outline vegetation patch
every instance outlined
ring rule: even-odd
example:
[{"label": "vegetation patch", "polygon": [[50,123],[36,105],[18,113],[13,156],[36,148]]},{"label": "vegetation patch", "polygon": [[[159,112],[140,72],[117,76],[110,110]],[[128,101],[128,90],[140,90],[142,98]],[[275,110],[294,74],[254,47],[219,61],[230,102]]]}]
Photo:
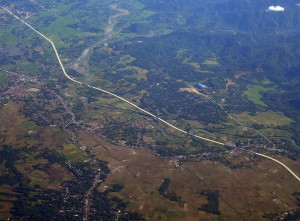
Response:
[{"label": "vegetation patch", "polygon": [[62,152],[66,158],[66,159],[71,161],[74,162],[81,162],[85,160],[88,160],[88,158],[84,150],[80,149],[78,145],[72,144],[64,144],[63,147]]},{"label": "vegetation patch", "polygon": [[3,85],[5,85],[7,82],[7,74],[5,73],[0,73],[0,86]]},{"label": "vegetation patch", "polygon": [[252,116],[248,113],[244,112],[244,113],[234,115],[236,118],[247,125],[253,125],[257,124],[260,125],[273,127],[280,126],[288,125],[294,121],[281,113],[271,112],[259,112],[257,115],[253,116]]},{"label": "vegetation patch", "polygon": [[267,106],[262,100],[262,93],[268,91],[275,89],[272,87],[265,87],[258,85],[248,85],[245,94],[250,101],[257,105]]},{"label": "vegetation patch", "polygon": [[18,41],[18,38],[10,32],[8,31],[6,31],[1,28],[2,30],[0,34],[0,42],[3,46],[3,44],[6,45],[16,45]]},{"label": "vegetation patch", "polygon": [[285,116],[284,114],[272,112],[260,112],[255,118],[256,121],[263,125],[270,126],[279,126],[288,125],[293,122],[293,120]]},{"label": "vegetation patch", "polygon": [[[191,220],[196,217],[203,221],[208,217],[213,217],[217,220],[218,218],[228,220],[239,220],[241,215],[246,219],[254,218],[259,221],[261,215],[261,211],[267,210],[268,211],[278,212],[280,207],[280,211],[284,211],[284,203],[288,201],[288,205],[294,205],[294,200],[290,193],[297,189],[298,184],[296,180],[291,180],[290,184],[287,188],[281,189],[285,184],[277,184],[287,172],[278,165],[274,167],[274,163],[267,160],[262,160],[259,165],[254,165],[248,155],[240,156],[240,160],[249,162],[249,168],[241,168],[237,170],[230,169],[212,161],[188,162],[181,162],[179,167],[175,168],[168,160],[155,156],[149,152],[142,150],[134,150],[113,145],[97,138],[93,140],[83,136],[81,142],[84,142],[88,146],[94,146],[93,151],[97,157],[104,158],[108,161],[111,172],[107,179],[100,187],[98,191],[103,192],[111,187],[117,181],[123,183],[124,187],[120,192],[111,194],[125,200],[128,204],[127,211],[135,211],[150,219],[157,216],[165,217],[162,220]],[[297,162],[292,161],[283,157],[279,160],[283,160],[290,166],[296,166]],[[177,198],[171,196],[178,196],[182,197],[182,204],[169,200]],[[281,201],[276,204],[267,203],[279,197]],[[250,206],[255,209],[255,212],[247,210]],[[175,194],[169,195],[170,199],[160,194]],[[276,192],[277,195],[272,194],[271,189]],[[188,182],[190,188],[185,188]],[[263,195],[263,198],[257,197],[257,195]],[[261,208],[262,202],[265,202],[263,208]],[[269,170],[276,171],[271,174]],[[264,176],[260,176],[260,174],[268,174]],[[242,211],[237,213],[233,210]]]},{"label": "vegetation patch", "polygon": [[200,194],[198,195],[207,197],[208,203],[203,205],[198,209],[209,213],[220,215],[219,206],[219,191],[213,190],[203,190],[197,193]]},{"label": "vegetation patch", "polygon": [[211,58],[206,60],[201,64],[208,65],[218,65],[219,64],[217,58]]}]

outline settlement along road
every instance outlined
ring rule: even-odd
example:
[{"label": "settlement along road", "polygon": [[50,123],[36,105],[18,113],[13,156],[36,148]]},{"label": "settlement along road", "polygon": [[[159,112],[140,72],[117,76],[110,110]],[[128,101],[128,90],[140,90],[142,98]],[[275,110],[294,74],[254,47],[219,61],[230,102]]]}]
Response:
[{"label": "settlement along road", "polygon": [[[190,134],[190,133],[175,126],[171,124],[159,117],[139,107],[138,106],[122,97],[110,92],[100,88],[87,84],[81,82],[69,76],[65,70],[64,65],[63,65],[55,45],[52,40],[51,40],[43,34],[37,30],[29,24],[3,6],[0,6],[3,9],[8,13],[16,18],[16,19],[24,24],[35,32],[50,43],[52,46],[63,73],[70,80],[77,84],[85,86],[102,92],[117,98],[127,103],[140,111],[145,113],[149,116],[155,119],[180,132],[191,136],[199,139],[220,145],[225,146],[225,144],[214,140],[199,136],[194,134]],[[263,154],[251,151],[248,151],[254,154],[271,160],[281,165],[282,166],[300,182],[300,178],[287,166],[278,160],[276,159]]]}]

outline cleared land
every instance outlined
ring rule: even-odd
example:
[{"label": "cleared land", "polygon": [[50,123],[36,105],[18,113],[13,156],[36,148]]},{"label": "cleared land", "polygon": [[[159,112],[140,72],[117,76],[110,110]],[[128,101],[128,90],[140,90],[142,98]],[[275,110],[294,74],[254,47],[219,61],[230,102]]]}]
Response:
[{"label": "cleared land", "polygon": [[[242,156],[238,159],[234,157],[227,160],[236,161],[244,161],[248,166],[242,169],[230,169],[216,162],[208,161],[181,163],[175,160],[169,160],[160,158],[145,150],[130,149],[110,144],[98,137],[95,137],[85,132],[82,132],[79,139],[82,144],[93,149],[93,151],[99,159],[106,159],[109,163],[111,173],[106,181],[100,186],[99,191],[103,191],[114,183],[124,183],[124,188],[121,192],[111,194],[111,197],[117,196],[125,200],[129,203],[127,209],[129,211],[136,211],[146,216],[148,220],[155,220],[159,217],[163,220],[195,220],[211,218],[218,218],[218,215],[209,214],[198,210],[203,204],[207,203],[207,199],[196,194],[197,191],[206,190],[220,190],[220,207],[221,215],[219,218],[223,220],[266,220],[261,217],[266,214],[284,211],[294,208],[296,200],[291,194],[299,188],[297,180],[290,180],[290,175],[281,167],[271,161],[262,159],[259,163],[253,163],[248,156]],[[184,203],[173,202],[159,194],[158,190],[164,178],[169,178],[171,181],[167,191],[181,197]],[[284,157],[277,158],[282,161],[299,173],[298,162],[292,161]],[[188,182],[189,188],[185,188]]]},{"label": "cleared land", "polygon": [[254,104],[258,105],[267,106],[262,100],[262,93],[266,91],[272,90],[275,88],[264,87],[257,85],[248,85],[247,88],[247,92],[246,90],[245,94],[249,100],[253,102]]},{"label": "cleared land", "polygon": [[253,116],[252,116],[247,113],[235,114],[234,117],[243,123],[250,125],[257,124],[269,127],[273,127],[280,126],[288,125],[294,121],[281,113],[271,112],[259,112],[257,115]]},{"label": "cleared land", "polygon": [[[19,103],[9,102],[0,111],[0,124],[1,128],[0,139],[0,144],[7,144],[19,149],[23,155],[22,148],[27,147],[27,148],[36,147],[35,151],[30,150],[16,162],[16,167],[19,172],[30,180],[30,184],[33,185],[38,184],[44,187],[56,189],[60,189],[60,183],[71,178],[70,174],[66,169],[55,163],[50,165],[49,167],[42,168],[47,165],[49,166],[49,162],[45,159],[39,156],[39,153],[45,148],[53,149],[58,147],[64,140],[64,136],[58,129],[50,128],[41,128],[36,125],[22,116],[19,112],[23,104]],[[37,167],[41,169],[36,169]]]}]

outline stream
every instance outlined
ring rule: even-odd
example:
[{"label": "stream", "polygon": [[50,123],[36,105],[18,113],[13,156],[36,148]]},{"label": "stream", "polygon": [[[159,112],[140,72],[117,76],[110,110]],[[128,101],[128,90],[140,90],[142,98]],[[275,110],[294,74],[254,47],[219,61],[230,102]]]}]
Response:
[{"label": "stream", "polygon": [[91,79],[91,75],[89,73],[89,67],[88,63],[91,55],[94,48],[102,44],[107,44],[109,41],[113,36],[114,32],[114,28],[118,21],[118,18],[129,14],[129,11],[125,9],[120,8],[115,4],[110,6],[113,10],[117,11],[119,13],[110,16],[107,23],[104,34],[104,38],[100,41],[85,49],[77,60],[69,65],[71,68],[75,70],[81,74],[85,76],[85,81],[89,81]]}]

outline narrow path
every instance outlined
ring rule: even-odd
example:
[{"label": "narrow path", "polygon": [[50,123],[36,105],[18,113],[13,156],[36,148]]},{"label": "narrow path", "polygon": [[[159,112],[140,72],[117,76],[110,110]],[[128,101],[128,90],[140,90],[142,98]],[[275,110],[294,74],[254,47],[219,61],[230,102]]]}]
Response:
[{"label": "narrow path", "polygon": [[270,143],[272,143],[274,146],[274,143],[268,138],[260,132],[254,128],[250,127],[247,126],[235,118],[229,113],[228,112],[223,106],[210,97],[204,94],[201,93],[199,94],[210,100],[217,105],[226,113],[228,117],[246,129],[248,129],[252,130],[258,134]]},{"label": "narrow path", "polygon": [[[0,7],[21,22],[31,29],[46,40],[51,44],[56,55],[58,61],[65,76],[70,80],[77,84],[91,88],[102,92],[117,98],[121,100],[139,110],[156,119],[161,122],[178,131],[196,138],[213,143],[223,146],[225,146],[225,144],[220,142],[203,137],[197,135],[191,134],[190,133],[175,126],[171,124],[159,117],[141,108],[129,101],[124,98],[110,92],[103,89],[86,84],[76,80],[69,76],[65,70],[55,45],[51,40],[33,27],[29,24],[7,9],[4,7],[0,5]],[[300,183],[300,178],[288,167],[284,164],[276,159],[263,154],[247,150],[248,151],[254,154],[271,160],[279,164],[289,171]]]}]

